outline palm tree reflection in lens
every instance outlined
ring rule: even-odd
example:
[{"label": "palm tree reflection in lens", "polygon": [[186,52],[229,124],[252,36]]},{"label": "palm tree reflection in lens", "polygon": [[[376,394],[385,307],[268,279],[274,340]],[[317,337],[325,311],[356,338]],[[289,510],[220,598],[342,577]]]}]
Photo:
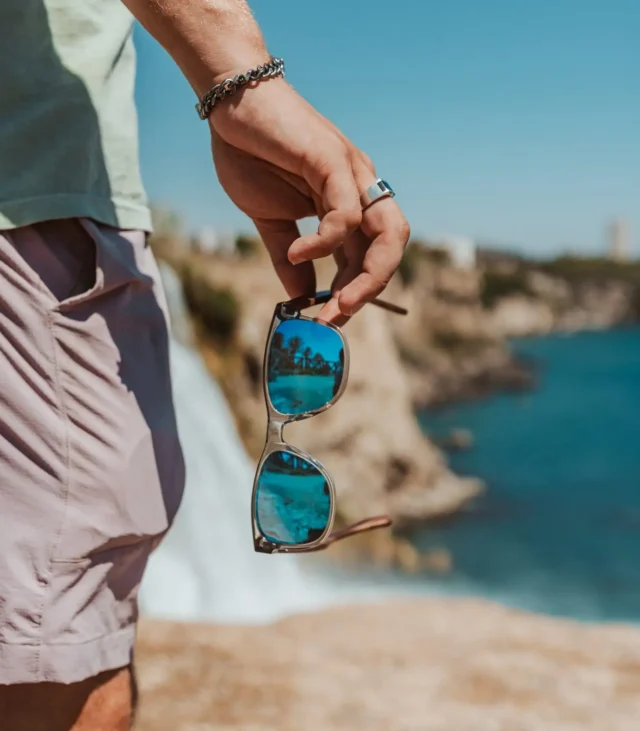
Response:
[{"label": "palm tree reflection in lens", "polygon": [[338,332],[318,322],[296,319],[282,321],[277,327],[272,337],[267,368],[267,383],[269,398],[275,410],[284,415],[297,415],[319,410],[331,402],[338,392],[344,375],[344,352],[342,340]]},{"label": "palm tree reflection in lens", "polygon": [[320,538],[327,528],[331,511],[331,500],[329,488],[325,477],[316,467],[306,460],[288,451],[278,451],[271,454],[264,462],[258,479],[256,495],[256,518],[260,531],[268,540],[285,545],[301,545],[314,542]]}]

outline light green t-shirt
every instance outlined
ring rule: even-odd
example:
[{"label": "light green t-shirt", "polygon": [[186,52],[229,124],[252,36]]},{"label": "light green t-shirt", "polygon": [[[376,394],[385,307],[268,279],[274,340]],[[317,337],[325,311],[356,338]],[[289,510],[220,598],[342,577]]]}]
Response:
[{"label": "light green t-shirt", "polygon": [[54,218],[87,217],[117,227],[150,229],[150,216],[139,170],[136,108],[134,104],[135,54],[132,38],[132,17],[120,0],[0,0],[0,230]]}]

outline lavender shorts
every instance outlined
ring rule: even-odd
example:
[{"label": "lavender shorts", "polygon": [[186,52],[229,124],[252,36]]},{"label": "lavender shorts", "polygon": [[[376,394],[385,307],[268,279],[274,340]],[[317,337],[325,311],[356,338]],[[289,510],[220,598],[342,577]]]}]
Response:
[{"label": "lavender shorts", "polygon": [[174,519],[184,488],[184,464],[178,438],[170,385],[167,313],[156,264],[142,231],[119,231],[84,219],[47,222],[0,233],[0,685],[48,681],[70,683],[131,663],[137,614],[137,593],[148,558]]}]

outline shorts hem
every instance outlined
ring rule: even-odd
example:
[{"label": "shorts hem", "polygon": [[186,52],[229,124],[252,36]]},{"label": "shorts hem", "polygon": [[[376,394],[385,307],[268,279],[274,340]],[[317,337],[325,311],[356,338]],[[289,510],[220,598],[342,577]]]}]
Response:
[{"label": "shorts hem", "polygon": [[0,685],[49,682],[68,684],[79,682],[107,671],[122,668],[131,664],[135,639],[136,626],[132,625],[111,634],[82,643],[72,644],[11,644],[0,642]]}]

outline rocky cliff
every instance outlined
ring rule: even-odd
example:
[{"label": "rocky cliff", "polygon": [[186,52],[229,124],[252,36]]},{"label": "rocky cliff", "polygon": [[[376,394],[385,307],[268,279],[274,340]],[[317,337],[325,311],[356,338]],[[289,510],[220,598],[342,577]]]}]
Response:
[{"label": "rocky cliff", "polygon": [[409,311],[409,316],[393,323],[395,340],[410,385],[412,400],[416,409],[482,396],[500,388],[523,389],[532,386],[531,372],[513,357],[504,334],[496,325],[492,314],[482,301],[483,273],[478,270],[459,270],[426,257],[415,264],[414,277],[403,288],[397,280],[394,287],[401,293],[397,296]]},{"label": "rocky cliff", "polygon": [[[339,520],[344,523],[376,513],[389,512],[399,526],[456,512],[482,489],[479,481],[459,478],[450,471],[441,452],[419,432],[414,410],[460,399],[475,398],[499,389],[527,389],[535,384],[535,373],[528,364],[519,362],[510,349],[508,337],[591,327],[608,327],[637,317],[640,274],[636,266],[564,260],[543,266],[511,257],[482,260],[476,270],[462,270],[452,267],[444,254],[413,244],[400,271],[385,292],[385,297],[408,308],[409,316],[399,317],[368,306],[345,327],[352,355],[350,383],[342,400],[325,414],[287,427],[287,439],[323,461],[336,479],[339,493]],[[163,252],[181,274],[198,329],[200,347],[210,369],[224,388],[249,454],[257,460],[264,445],[266,417],[262,388],[263,347],[275,304],[286,297],[259,243],[244,237],[240,255],[214,256],[169,247]],[[334,268],[326,261],[319,264],[319,289],[329,284]],[[377,535],[379,554],[389,561],[389,546]],[[402,562],[416,567],[415,555]]]},{"label": "rocky cliff", "polygon": [[638,319],[637,304],[637,285],[623,277],[605,276],[578,281],[559,275],[553,275],[534,268],[524,274],[525,291],[508,294],[498,300],[489,312],[492,327],[501,337],[515,337],[548,334],[552,332],[573,332],[581,330],[591,330],[606,329]]},{"label": "rocky cliff", "polygon": [[638,320],[640,313],[640,264],[619,263],[606,260],[565,258],[550,262],[533,262],[506,255],[481,257],[478,268],[463,270],[452,267],[444,254],[416,244],[409,251],[402,270],[401,298],[411,313],[404,321],[395,323],[395,338],[410,382],[414,404],[418,408],[481,396],[498,389],[526,389],[535,385],[535,374],[530,365],[521,362],[512,354],[509,338],[590,329],[603,329]]}]

